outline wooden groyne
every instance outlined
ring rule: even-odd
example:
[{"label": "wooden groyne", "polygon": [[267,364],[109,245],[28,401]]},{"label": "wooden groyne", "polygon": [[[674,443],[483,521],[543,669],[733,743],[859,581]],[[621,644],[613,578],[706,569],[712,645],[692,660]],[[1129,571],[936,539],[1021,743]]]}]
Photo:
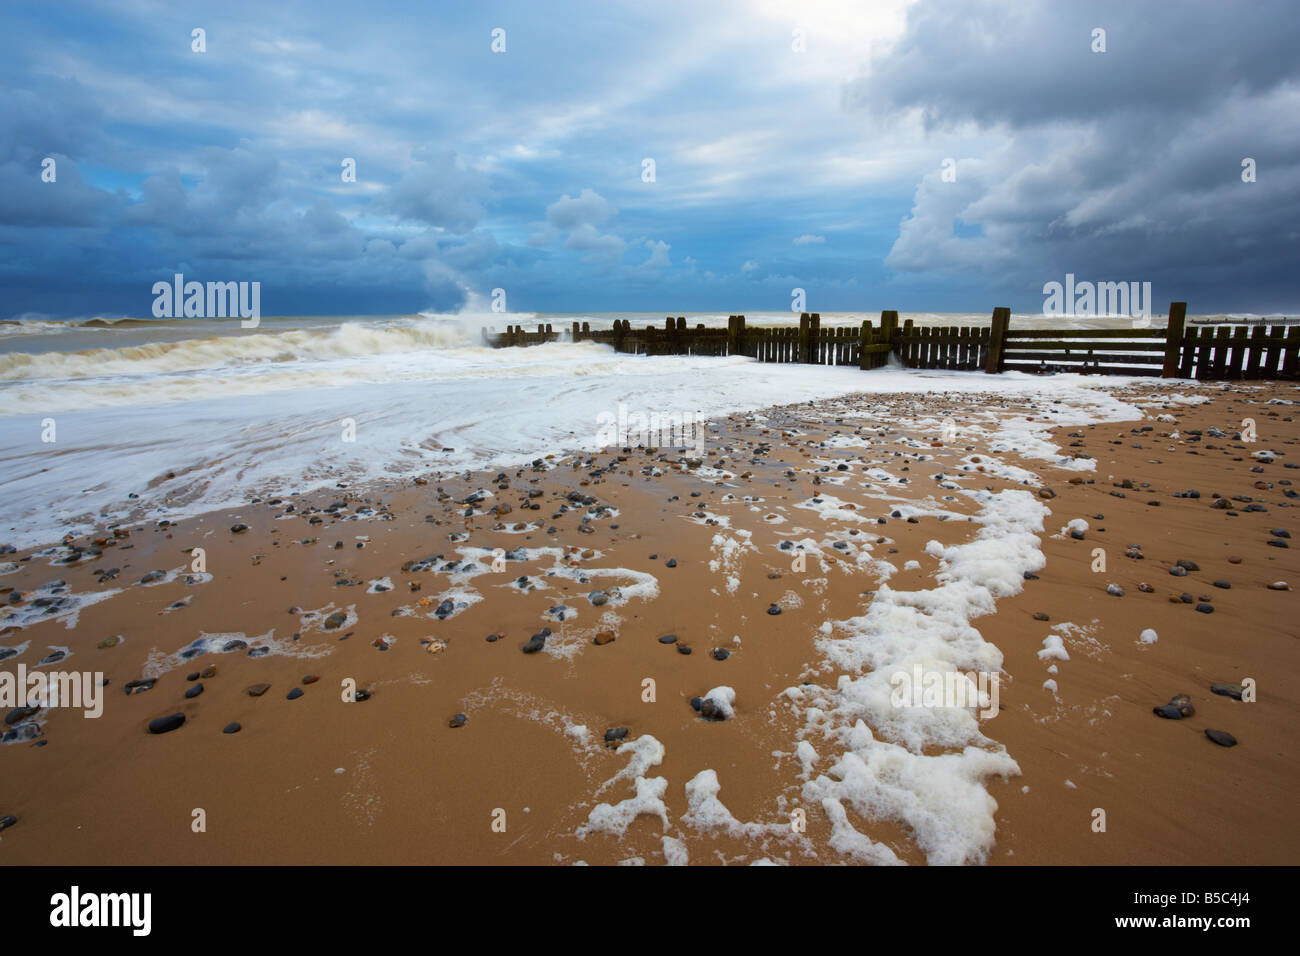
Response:
[{"label": "wooden groyne", "polygon": [[[865,371],[886,366],[892,354],[907,368],[982,371],[1069,372],[1215,380],[1300,378],[1300,326],[1279,323],[1248,328],[1233,324],[1186,326],[1186,302],[1173,302],[1164,328],[1092,329],[1011,329],[1009,308],[994,309],[989,326],[915,326],[910,319],[899,324],[897,311],[883,311],[878,325],[864,320],[859,327],[821,327],[820,313],[802,313],[797,326],[748,326],[743,315],[730,315],[726,329],[698,324],[688,329],[685,317],[666,317],[664,325],[633,329],[629,320],[616,320],[611,328],[592,330],[587,322],[572,322],[569,341],[606,343],[619,352],[650,355],[743,355],[765,362],[855,366]],[[532,332],[510,325],[504,333],[484,332],[485,343],[498,348],[536,345],[566,338],[545,323]]]}]

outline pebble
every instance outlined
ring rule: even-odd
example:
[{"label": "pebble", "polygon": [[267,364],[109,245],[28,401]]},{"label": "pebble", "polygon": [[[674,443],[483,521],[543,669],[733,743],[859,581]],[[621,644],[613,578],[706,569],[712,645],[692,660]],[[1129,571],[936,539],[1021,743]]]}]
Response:
[{"label": "pebble", "polygon": [[291,700],[295,700],[305,695],[301,688],[295,687],[288,692],[286,699]]},{"label": "pebble", "polygon": [[148,732],[152,734],[162,734],[167,733],[176,729],[183,725],[186,719],[185,715],[180,713],[176,713],[169,715],[156,718],[150,721],[148,728]]},{"label": "pebble", "polygon": [[605,731],[604,736],[604,741],[608,744],[624,740],[627,736],[629,732],[628,728],[623,727],[617,728],[610,728]]},{"label": "pebble", "polygon": [[662,644],[672,644],[676,643],[677,639],[676,635],[670,634],[668,635],[664,635],[658,638],[658,642]]},{"label": "pebble", "polygon": [[1213,586],[1217,588],[1224,589],[1231,589],[1231,583],[1225,580],[1217,580],[1213,582]]},{"label": "pebble", "polygon": [[1210,688],[1212,693],[1222,696],[1227,696],[1241,701],[1243,692],[1242,687],[1238,684],[1223,682],[1217,682],[1212,684]]},{"label": "pebble", "polygon": [[238,733],[242,728],[240,722],[231,722],[223,728],[222,733],[228,735]]},{"label": "pebble", "polygon": [[247,688],[247,694],[251,697],[261,697],[266,691],[270,689],[271,684],[267,683],[257,683]]},{"label": "pebble", "polygon": [[673,568],[677,567],[677,563],[676,559],[669,559],[666,563],[666,567]]},{"label": "pebble", "polygon": [[148,678],[146,679],[136,679],[128,682],[124,685],[124,689],[127,695],[132,695],[145,692],[153,688],[157,678]]},{"label": "pebble", "polygon": [[456,713],[448,722],[448,727],[453,729],[463,727],[467,721],[467,716],[463,713]]},{"label": "pebble", "polygon": [[120,635],[113,635],[98,642],[97,647],[101,649],[108,649],[116,646],[121,642],[122,638]]},{"label": "pebble", "polygon": [[692,653],[692,649],[690,646],[678,643],[676,647],[678,653],[685,655],[689,655]]},{"label": "pebble", "polygon": [[195,683],[193,687],[188,688],[184,694],[185,699],[192,699],[203,693],[204,687],[203,683]]},{"label": "pebble", "polygon": [[1178,694],[1173,697],[1168,704],[1152,708],[1154,713],[1166,719],[1179,719],[1194,716],[1195,710],[1191,703],[1188,694]]},{"label": "pebble", "polygon": [[18,822],[18,818],[13,815],[7,815],[0,817],[0,832],[13,826]]},{"label": "pebble", "polygon": [[5,717],[4,723],[11,726],[39,712],[40,707],[28,705],[14,708]]},{"label": "pebble", "polygon": [[608,596],[602,591],[597,590],[590,593],[589,600],[592,605],[598,607],[608,603]]},{"label": "pebble", "polygon": [[601,631],[596,634],[592,642],[598,646],[602,646],[614,642],[616,638],[612,631]]},{"label": "pebble", "polygon": [[729,658],[730,654],[728,650],[721,648],[716,648],[712,651],[712,655],[715,660],[723,661]]},{"label": "pebble", "polygon": [[1114,596],[1123,596],[1124,593],[1121,587],[1113,583],[1107,586],[1107,593]]},{"label": "pebble", "polygon": [[1213,605],[1205,602],[1200,602],[1195,605],[1195,610],[1200,613],[1209,614],[1213,613],[1214,609]]},{"label": "pebble", "polygon": [[545,647],[546,634],[539,631],[539,633],[532,635],[522,649],[524,654],[532,654],[540,651]]},{"label": "pebble", "polygon": [[344,625],[347,620],[347,615],[339,610],[327,616],[322,627],[326,630],[334,630]]},{"label": "pebble", "polygon": [[776,604],[771,604],[767,611],[768,615],[778,615],[782,613],[782,609]]},{"label": "pebble", "polygon": [[710,698],[702,698],[700,702],[698,709],[702,717],[709,720],[721,721],[726,719],[726,714],[723,708]]},{"label": "pebble", "polygon": [[1214,729],[1207,728],[1204,732],[1207,737],[1212,741],[1217,744],[1224,747],[1232,747],[1236,745],[1237,741],[1235,737],[1229,733]]},{"label": "pebble", "polygon": [[1187,571],[1192,572],[1196,572],[1200,571],[1199,565],[1193,561],[1182,559],[1175,562],[1176,566],[1183,568]]},{"label": "pebble", "polygon": [[1271,583],[1267,585],[1267,588],[1271,590],[1286,591],[1291,589],[1287,582],[1279,580]]},{"label": "pebble", "polygon": [[1187,570],[1180,565],[1171,566],[1169,573],[1174,576],[1186,576]]},{"label": "pebble", "polygon": [[301,683],[305,685],[309,685],[318,681],[320,676],[316,675],[306,675],[301,679]]}]

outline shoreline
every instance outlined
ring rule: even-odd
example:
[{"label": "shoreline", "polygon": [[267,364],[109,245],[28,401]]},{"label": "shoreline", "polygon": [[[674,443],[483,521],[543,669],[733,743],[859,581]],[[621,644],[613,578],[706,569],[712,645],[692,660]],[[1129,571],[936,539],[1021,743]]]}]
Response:
[{"label": "shoreline", "polygon": [[[1267,546],[1269,528],[1290,527],[1284,455],[1268,465],[1218,461],[1231,440],[1160,438],[1257,412],[1260,450],[1297,444],[1286,406],[1246,405],[1246,399],[1297,395],[1293,385],[1105,384],[1098,390],[1146,402],[1143,421],[1060,424],[1059,394],[1005,396],[1001,440],[982,421],[999,413],[986,394],[875,393],[761,409],[711,421],[705,460],[693,469],[682,454],[611,451],[539,460],[547,465],[396,485],[269,499],[104,540],[100,557],[54,568],[25,551],[0,585],[27,593],[2,622],[0,647],[31,646],[0,666],[36,665],[49,647],[67,647],[67,667],[100,669],[110,678],[102,719],[47,710],[39,738],[4,746],[0,811],[20,818],[0,846],[5,862],[665,862],[790,862],[1190,863],[1294,861],[1298,845],[1285,819],[1285,789],[1298,777],[1284,741],[1297,724],[1292,642],[1282,631],[1295,592],[1267,589],[1278,578],[1300,583],[1292,550]],[[809,702],[834,710],[839,675],[871,676],[826,656],[851,622],[892,596],[936,592],[953,566],[996,598],[993,612],[950,623],[977,659],[991,645],[1005,675],[996,719],[953,714],[892,728],[898,740],[921,733],[918,747],[853,739],[853,723],[809,727]],[[813,785],[849,750],[872,754],[875,785],[838,796],[851,831],[832,825]],[[1008,533],[1037,539],[1011,557],[975,549],[991,505],[977,493],[986,484],[1022,518]],[[68,585],[51,599],[119,592],[78,610],[76,627],[29,617],[35,587],[61,577]],[[721,686],[735,689],[735,717],[706,722],[688,702]],[[1168,566],[1185,557],[1205,568],[1175,582],[1216,607],[1200,614],[1170,593]],[[1260,701],[1250,704],[1208,693],[1209,682],[1259,678]],[[1190,693],[1199,713],[1183,721],[1162,721],[1150,711],[1176,693]],[[1265,498],[1266,514],[1208,510],[1212,493]],[[205,632],[214,647],[243,639],[249,648],[180,657]],[[147,735],[148,720],[176,711],[188,718],[174,733]],[[1236,735],[1242,746],[1219,749],[1201,734],[1207,721]],[[1206,515],[1234,524],[1230,545],[1211,545]],[[1069,660],[1040,660],[1044,637],[1057,632]],[[1020,567],[1039,576],[1015,593],[1001,579]],[[338,690],[347,678],[373,695],[344,704]],[[1023,530],[1029,504],[1047,511],[1041,533]],[[960,774],[932,761],[977,750]],[[806,571],[796,572],[780,542],[803,546]],[[197,806],[208,813],[208,832],[194,835],[186,822]],[[631,746],[616,754],[602,736],[622,727]],[[786,813],[806,809],[807,833],[792,835]],[[1060,469],[1040,433],[1064,455],[1092,455]],[[1078,518],[1089,522],[1081,542],[1057,530]],[[552,629],[538,654],[520,651],[543,626]],[[1167,401],[1173,390],[1213,398],[1197,405]],[[151,675],[155,686],[127,697],[122,685]],[[955,813],[939,797],[965,778]],[[1093,546],[1107,551],[1107,573],[1091,571]],[[1107,834],[1090,829],[1095,808],[1107,810]],[[205,548],[206,571],[192,569],[192,546]],[[1053,496],[1021,482],[1036,472]],[[656,702],[642,701],[647,677],[656,683]],[[495,810],[505,810],[505,833],[492,830]],[[1184,483],[1204,497],[1173,499]],[[807,680],[823,689],[792,701]],[[1225,628],[1246,646],[1223,648]],[[1017,441],[1036,458],[999,447]]]}]

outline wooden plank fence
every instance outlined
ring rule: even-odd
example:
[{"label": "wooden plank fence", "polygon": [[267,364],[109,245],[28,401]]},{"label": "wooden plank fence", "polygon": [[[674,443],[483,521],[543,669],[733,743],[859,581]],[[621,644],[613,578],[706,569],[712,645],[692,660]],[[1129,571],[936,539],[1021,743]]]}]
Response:
[{"label": "wooden plank fence", "polygon": [[[743,315],[730,315],[726,328],[686,325],[685,317],[666,317],[664,325],[633,329],[629,320],[616,320],[611,328],[592,330],[588,322],[572,322],[568,340],[604,343],[620,352],[649,355],[744,355],[763,362],[818,364],[874,369],[887,365],[892,354],[907,368],[1003,372],[1107,374],[1212,380],[1300,379],[1300,326],[1277,324],[1270,326],[1186,325],[1186,303],[1174,302],[1165,328],[1093,329],[1012,329],[1009,308],[995,308],[989,326],[916,326],[909,318],[900,328],[896,310],[882,311],[879,326],[865,320],[858,328],[846,326],[822,328],[820,313],[802,313],[798,326],[748,326]],[[544,323],[533,332],[509,325],[504,333],[484,332],[484,341],[493,348],[527,346],[559,341],[565,336]]]}]

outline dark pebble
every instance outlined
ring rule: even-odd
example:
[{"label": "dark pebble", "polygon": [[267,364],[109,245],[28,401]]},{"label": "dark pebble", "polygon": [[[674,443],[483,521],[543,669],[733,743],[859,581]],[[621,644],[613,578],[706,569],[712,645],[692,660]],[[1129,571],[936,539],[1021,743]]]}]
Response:
[{"label": "dark pebble", "polygon": [[670,635],[665,635],[658,638],[658,642],[662,644],[672,644],[676,643],[677,639],[676,635],[668,634]]},{"label": "dark pebble", "polygon": [[1210,614],[1214,612],[1214,608],[1212,604],[1202,602],[1195,605],[1195,611],[1206,614]]},{"label": "dark pebble", "polygon": [[771,604],[767,611],[768,615],[777,615],[781,614],[781,608],[775,604]]},{"label": "dark pebble", "polygon": [[149,733],[154,734],[163,734],[174,730],[183,725],[186,719],[184,714],[178,713],[156,718],[150,721],[148,728]]},{"label": "dark pebble", "polygon": [[459,728],[464,726],[467,721],[467,716],[462,713],[457,713],[449,720],[448,725],[451,728]]},{"label": "dark pebble", "polygon": [[286,699],[293,700],[303,697],[304,693],[302,689],[298,687],[294,687],[288,693]]},{"label": "dark pebble", "polygon": [[1229,733],[1214,729],[1207,728],[1204,733],[1210,740],[1219,745],[1225,747],[1232,747],[1236,745],[1237,741],[1235,737]]},{"label": "dark pebble", "polygon": [[242,729],[240,723],[236,722],[231,722],[223,728],[222,733],[225,734],[233,734],[237,733]]},{"label": "dark pebble", "polygon": [[1217,695],[1230,697],[1238,700],[1242,699],[1243,690],[1239,684],[1223,682],[1216,682],[1211,685],[1211,692]]},{"label": "dark pebble", "polygon": [[187,699],[191,699],[196,697],[203,693],[204,687],[203,683],[197,683],[185,691],[184,696]]}]

